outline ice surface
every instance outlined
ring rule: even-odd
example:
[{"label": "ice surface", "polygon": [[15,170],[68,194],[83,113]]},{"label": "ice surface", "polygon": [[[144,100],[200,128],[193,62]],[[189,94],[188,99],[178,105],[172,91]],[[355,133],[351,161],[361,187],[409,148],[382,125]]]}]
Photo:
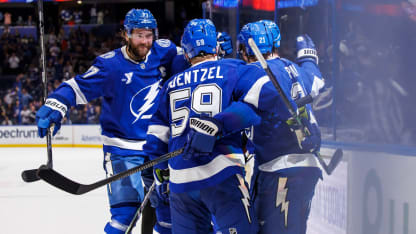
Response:
[{"label": "ice surface", "polygon": [[[41,181],[26,183],[21,179],[21,171],[36,168],[47,161],[46,148],[0,148],[0,206],[1,233],[10,234],[21,234],[25,233],[36,234],[45,234],[104,233],[103,229],[105,224],[110,218],[105,187],[95,190],[83,195],[74,195],[66,193]],[[96,148],[53,148],[53,167],[64,175],[78,182],[88,184],[96,181],[105,178],[102,161],[102,149]],[[136,229],[134,233],[140,233]]]}]

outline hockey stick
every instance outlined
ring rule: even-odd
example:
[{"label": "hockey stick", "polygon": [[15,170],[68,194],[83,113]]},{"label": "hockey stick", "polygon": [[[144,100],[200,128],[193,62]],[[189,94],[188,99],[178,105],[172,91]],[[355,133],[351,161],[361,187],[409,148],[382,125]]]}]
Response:
[{"label": "hockey stick", "polygon": [[60,189],[66,192],[76,195],[80,195],[91,191],[101,187],[115,181],[131,175],[138,172],[151,167],[157,164],[179,155],[184,151],[184,148],[180,148],[180,149],[170,152],[159,157],[153,160],[147,162],[143,164],[132,168],[125,171],[102,180],[96,182],[91,184],[81,184],[77,182],[70,180],[54,170],[50,167],[43,165],[38,169],[37,175],[43,180],[51,185]]},{"label": "hockey stick", "polygon": [[[250,47],[253,51],[257,59],[260,63],[263,69],[264,69],[273,85],[276,89],[283,100],[284,103],[288,109],[293,118],[300,126],[304,127],[297,112],[296,113],[288,98],[281,87],[277,80],[275,76],[271,71],[266,62],[264,58],[253,39],[249,37],[248,42]],[[330,163],[326,164],[319,152],[314,152],[314,154],[317,158],[321,166],[329,176],[333,172],[343,157],[343,153],[341,149],[337,149],[331,159]],[[310,133],[310,129],[306,129],[309,131]]]},{"label": "hockey stick", "polygon": [[[43,5],[43,0],[37,0],[38,9],[39,21],[40,41],[41,53],[42,73],[43,95],[43,102],[44,104],[48,94],[47,87],[46,66],[46,60],[44,40],[44,28]],[[51,129],[48,127],[46,136],[47,154],[47,162],[46,167],[52,168],[53,164],[52,159],[51,133]],[[37,175],[37,169],[31,169],[23,171],[21,174],[22,178],[25,182],[34,182],[40,179]]]},{"label": "hockey stick", "polygon": [[140,219],[142,213],[150,198],[151,194],[154,190],[156,185],[156,182],[154,181],[149,189],[149,190],[145,196],[143,201],[136,213],[133,219],[129,225],[126,231],[125,230],[125,234],[130,234],[137,221]]}]

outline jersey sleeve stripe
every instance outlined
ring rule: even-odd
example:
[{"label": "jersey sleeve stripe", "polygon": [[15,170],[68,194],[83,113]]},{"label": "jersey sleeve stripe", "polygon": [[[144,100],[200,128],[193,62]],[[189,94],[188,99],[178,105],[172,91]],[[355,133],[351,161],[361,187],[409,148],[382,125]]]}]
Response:
[{"label": "jersey sleeve stripe", "polygon": [[166,126],[160,125],[149,125],[147,133],[149,135],[153,135],[163,142],[163,143],[168,144],[169,139],[170,135],[170,128]]},{"label": "jersey sleeve stripe", "polygon": [[269,77],[267,76],[263,76],[254,83],[244,98],[244,102],[251,104],[257,108],[258,108],[260,92],[264,84],[269,81]]},{"label": "jersey sleeve stripe", "polygon": [[73,90],[76,96],[76,104],[87,104],[88,102],[84,94],[79,87],[74,78],[64,82],[69,85]]},{"label": "jersey sleeve stripe", "polygon": [[123,149],[138,150],[143,150],[143,145],[147,142],[145,141],[128,140],[114,137],[110,137],[102,135],[103,143],[104,145],[109,146],[115,146]]},{"label": "jersey sleeve stripe", "polygon": [[215,175],[225,169],[225,168],[238,165],[242,167],[244,166],[244,158],[243,154],[238,154],[224,155],[220,154],[215,157],[212,161],[207,164],[199,166],[183,169],[173,169],[169,164],[170,174],[170,182],[177,184],[187,183],[204,180],[209,178]]},{"label": "jersey sleeve stripe", "polygon": [[259,165],[259,170],[261,171],[270,172],[274,172],[278,170],[295,167],[319,167],[316,157],[312,154],[290,154],[286,155],[283,155],[276,158],[263,164]]},{"label": "jersey sleeve stripe", "polygon": [[322,89],[323,88],[325,84],[322,78],[320,78],[316,76],[314,76],[311,92],[311,96],[313,97],[317,97],[315,96],[319,95],[320,89]]}]

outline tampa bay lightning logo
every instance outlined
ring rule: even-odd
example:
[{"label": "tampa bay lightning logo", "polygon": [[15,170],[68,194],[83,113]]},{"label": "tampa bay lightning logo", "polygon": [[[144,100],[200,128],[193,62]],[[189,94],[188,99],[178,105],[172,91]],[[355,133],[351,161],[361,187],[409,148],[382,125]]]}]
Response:
[{"label": "tampa bay lightning logo", "polygon": [[135,119],[132,123],[133,124],[139,120],[140,119],[150,119],[153,113],[147,114],[145,113],[147,112],[152,108],[155,103],[155,101],[159,92],[159,85],[160,81],[145,87],[138,91],[132,98],[130,102],[130,110]]}]

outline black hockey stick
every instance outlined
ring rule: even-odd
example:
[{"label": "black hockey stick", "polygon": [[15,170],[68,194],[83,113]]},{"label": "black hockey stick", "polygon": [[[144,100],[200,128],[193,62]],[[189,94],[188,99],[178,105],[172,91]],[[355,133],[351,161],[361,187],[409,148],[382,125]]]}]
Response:
[{"label": "black hockey stick", "polygon": [[[248,41],[250,47],[253,51],[257,59],[260,63],[262,67],[265,71],[273,85],[276,89],[283,100],[284,103],[288,109],[293,118],[303,129],[304,127],[297,112],[296,113],[288,98],[281,87],[276,78],[274,74],[273,74],[268,66],[266,61],[252,38],[249,38]],[[330,163],[326,164],[319,152],[314,152],[314,154],[317,158],[321,166],[329,176],[337,166],[342,159],[343,155],[342,149],[337,149],[331,159]],[[310,133],[310,129],[306,129],[309,131]]]},{"label": "black hockey stick", "polygon": [[140,218],[142,213],[150,198],[151,194],[154,190],[156,185],[156,181],[154,181],[149,189],[149,190],[146,194],[142,203],[136,213],[133,219],[129,225],[125,232],[125,234],[131,234],[132,229],[135,225],[136,223]]},{"label": "black hockey stick", "polygon": [[180,149],[170,152],[159,157],[153,160],[147,162],[143,164],[132,168],[125,171],[102,180],[96,182],[91,184],[81,184],[77,182],[71,180],[62,175],[46,165],[42,165],[38,170],[37,175],[43,180],[51,185],[71,194],[80,195],[91,191],[101,187],[115,181],[131,175],[138,172],[151,167],[157,164],[179,155],[184,152],[184,148],[180,148]]},{"label": "black hockey stick", "polygon": [[[44,104],[48,94],[47,87],[46,66],[46,60],[44,40],[44,28],[43,5],[43,0],[37,0],[38,10],[39,20],[40,42],[41,52],[42,74],[43,96],[43,102]],[[51,134],[51,129],[48,128],[46,137],[47,153],[47,162],[46,166],[52,168],[53,164],[52,161],[52,157]],[[32,182],[37,181],[40,179],[37,175],[37,169],[24,170],[21,174],[22,178],[25,182]]]}]

